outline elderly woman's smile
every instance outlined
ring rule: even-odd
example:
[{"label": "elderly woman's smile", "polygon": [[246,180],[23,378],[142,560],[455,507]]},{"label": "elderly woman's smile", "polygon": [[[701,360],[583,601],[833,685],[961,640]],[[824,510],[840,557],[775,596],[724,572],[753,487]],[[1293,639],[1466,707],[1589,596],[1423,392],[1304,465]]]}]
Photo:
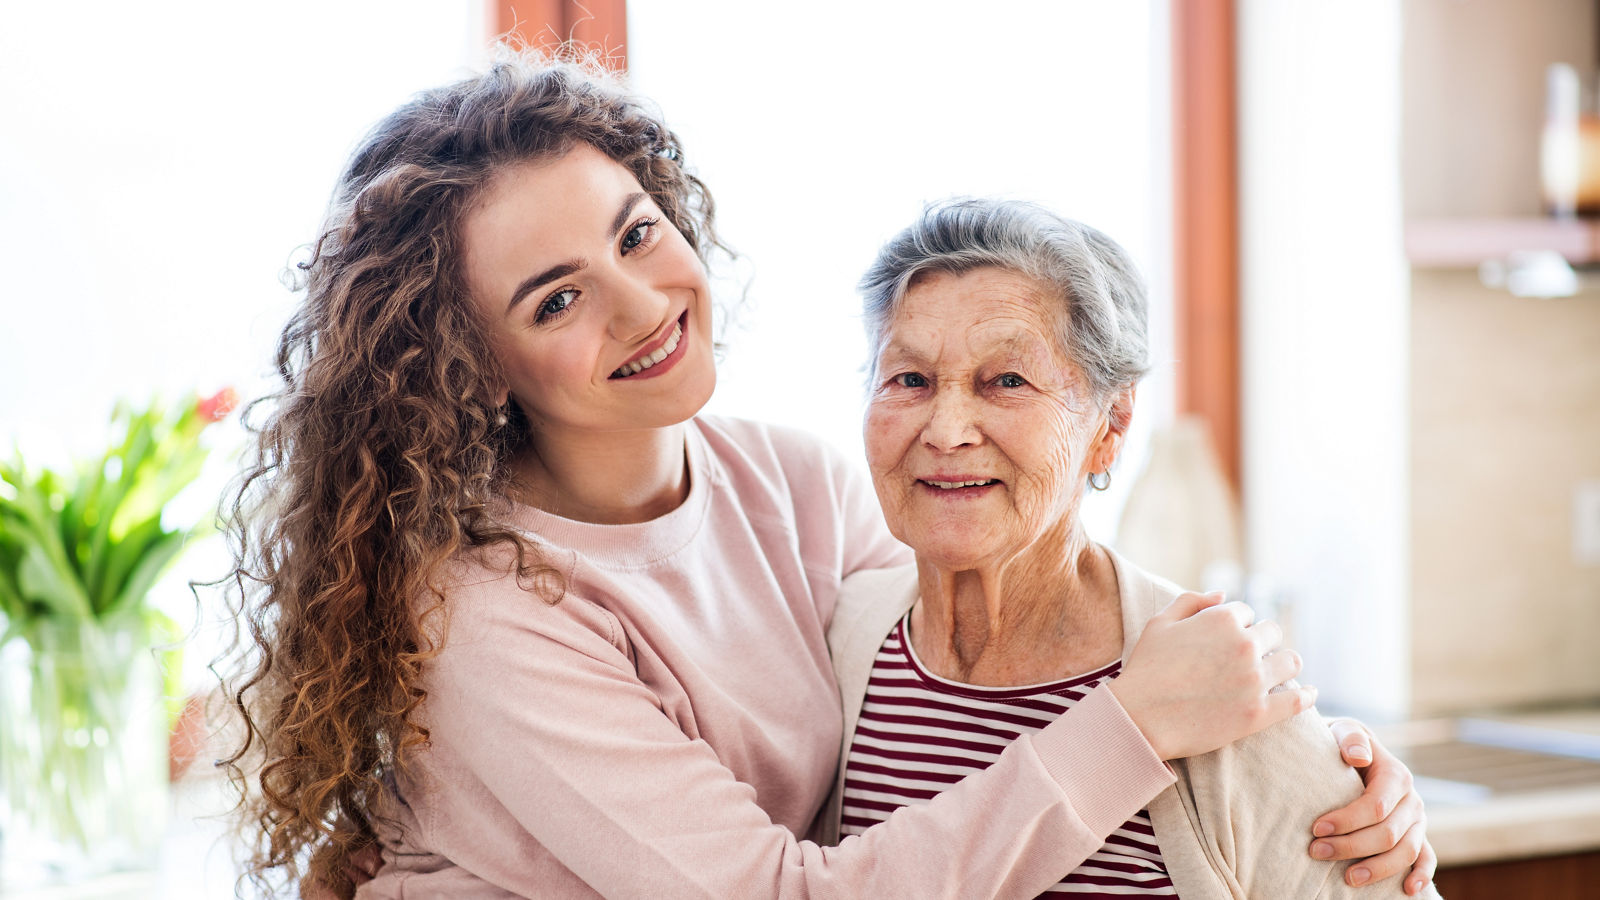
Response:
[{"label": "elderly woman's smile", "polygon": [[939,271],[924,273],[912,284],[889,324],[876,364],[864,431],[867,454],[889,525],[897,536],[932,561],[957,569],[1006,564],[1054,529],[1073,544],[1076,503],[1086,478],[1109,462],[1106,420],[1079,369],[1059,351],[1061,326],[1053,311],[1063,306],[1046,286],[1023,275],[997,268],[981,268],[960,274]]}]

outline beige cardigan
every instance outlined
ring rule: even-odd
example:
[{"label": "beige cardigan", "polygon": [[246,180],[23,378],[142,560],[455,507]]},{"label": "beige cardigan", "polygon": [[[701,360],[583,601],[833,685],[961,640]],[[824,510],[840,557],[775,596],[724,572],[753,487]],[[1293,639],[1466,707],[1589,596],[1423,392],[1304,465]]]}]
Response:
[{"label": "beige cardigan", "polygon": [[[1342,879],[1348,864],[1316,861],[1307,854],[1314,817],[1353,801],[1363,790],[1358,774],[1344,763],[1324,721],[1313,709],[1213,753],[1171,762],[1178,781],[1150,801],[1148,808],[1165,865],[1180,896],[1188,900],[1223,900],[1357,897],[1366,900],[1403,896],[1402,874],[1362,888],[1350,888]],[[827,636],[844,706],[845,726],[836,785],[823,815],[828,841],[837,840],[846,760],[856,729],[873,661],[886,636],[918,596],[916,566],[862,572],[846,580]],[[1125,653],[1133,647],[1148,619],[1168,605],[1180,589],[1153,578],[1112,552],[1122,601]],[[1431,885],[1422,896],[1438,899]]]}]

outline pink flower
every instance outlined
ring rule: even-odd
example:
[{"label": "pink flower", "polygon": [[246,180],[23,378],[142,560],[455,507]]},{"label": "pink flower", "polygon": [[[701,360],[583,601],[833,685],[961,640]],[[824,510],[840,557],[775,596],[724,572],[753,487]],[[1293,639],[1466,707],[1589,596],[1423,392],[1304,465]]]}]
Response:
[{"label": "pink flower", "polygon": [[232,387],[225,387],[213,395],[199,400],[196,407],[196,411],[200,418],[209,423],[214,423],[222,420],[238,406],[238,395]]}]

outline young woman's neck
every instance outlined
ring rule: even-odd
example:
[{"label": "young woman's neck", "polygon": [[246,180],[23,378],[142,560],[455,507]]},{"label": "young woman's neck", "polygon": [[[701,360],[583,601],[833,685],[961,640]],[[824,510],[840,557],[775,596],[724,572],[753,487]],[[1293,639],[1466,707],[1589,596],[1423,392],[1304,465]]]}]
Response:
[{"label": "young woman's neck", "polygon": [[676,509],[688,497],[689,485],[684,423],[672,426],[632,431],[596,433],[541,432],[535,435],[527,451],[514,461],[513,498],[564,518],[600,524],[625,524],[649,521]]},{"label": "young woman's neck", "polygon": [[920,596],[911,613],[911,640],[920,660],[937,675],[970,684],[1009,686],[1043,683],[1092,671],[1120,657],[1122,637],[1120,601],[1115,573],[1109,556],[1073,523],[1062,526],[1012,558],[972,569],[950,570],[918,558]]}]

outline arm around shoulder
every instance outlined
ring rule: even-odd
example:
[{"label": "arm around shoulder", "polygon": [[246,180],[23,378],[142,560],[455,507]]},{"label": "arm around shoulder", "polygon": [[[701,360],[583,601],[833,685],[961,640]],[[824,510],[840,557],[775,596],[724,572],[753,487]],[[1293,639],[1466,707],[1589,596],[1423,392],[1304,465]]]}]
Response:
[{"label": "arm around shoulder", "polygon": [[693,737],[667,715],[601,617],[588,621],[596,607],[570,595],[557,607],[533,607],[531,616],[496,607],[479,618],[457,614],[428,697],[432,745],[421,751],[436,789],[406,799],[427,804],[428,839],[434,850],[487,883],[519,894],[564,895],[555,881],[570,877],[574,894],[590,889],[607,896],[716,897],[904,896],[911,897],[1032,897],[1073,868],[1073,855],[1114,803],[1095,799],[1112,795],[1136,808],[1162,787],[1160,783],[1138,798],[1126,784],[1098,786],[1081,779],[1076,791],[1063,789],[1052,769],[1063,763],[1043,735],[1041,747],[1020,740],[999,762],[923,807],[906,809],[862,836],[830,849],[799,839],[761,809],[755,787],[739,780],[705,740]]}]

